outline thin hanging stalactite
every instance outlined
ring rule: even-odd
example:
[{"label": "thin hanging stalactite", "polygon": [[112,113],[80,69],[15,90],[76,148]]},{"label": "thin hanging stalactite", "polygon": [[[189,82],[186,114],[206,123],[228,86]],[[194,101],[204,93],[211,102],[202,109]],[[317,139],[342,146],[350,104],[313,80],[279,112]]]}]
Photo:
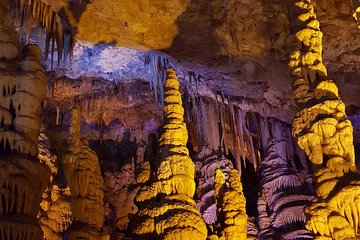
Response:
[{"label": "thin hanging stalactite", "polygon": [[52,4],[56,3],[56,5],[49,5],[45,0],[9,0],[10,5],[13,12],[14,16],[20,23],[21,28],[19,37],[22,39],[22,32],[26,31],[26,42],[29,42],[30,31],[34,22],[40,25],[46,30],[45,51],[46,60],[49,54],[50,44],[51,42],[51,65],[53,64],[53,60],[55,49],[55,45],[56,43],[57,59],[58,64],[72,51],[74,30],[69,28],[75,28],[66,23],[66,27],[70,29],[64,29],[64,24],[66,20],[59,15],[59,11],[64,7],[62,1],[52,2]]}]

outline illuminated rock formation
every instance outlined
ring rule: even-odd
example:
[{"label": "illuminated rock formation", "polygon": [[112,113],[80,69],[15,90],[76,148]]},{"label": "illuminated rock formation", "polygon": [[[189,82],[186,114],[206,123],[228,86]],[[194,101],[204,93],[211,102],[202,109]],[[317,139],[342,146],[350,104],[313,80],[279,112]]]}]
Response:
[{"label": "illuminated rock formation", "polygon": [[248,217],[246,213],[246,200],[242,191],[242,185],[240,180],[240,176],[237,170],[234,169],[229,172],[229,186],[226,186],[225,176],[223,172],[218,168],[215,172],[215,193],[216,203],[218,210],[218,215],[221,228],[221,235],[218,239],[223,240],[247,239],[247,223]]},{"label": "illuminated rock formation", "polygon": [[0,139],[1,144],[0,155],[0,239],[14,239],[37,240],[42,238],[43,233],[37,221],[36,217],[40,208],[41,196],[49,181],[50,172],[48,167],[37,159],[38,150],[37,146],[41,123],[40,118],[41,103],[46,95],[46,76],[43,71],[40,59],[40,49],[33,45],[28,45],[22,49],[20,57],[20,49],[12,23],[12,19],[7,7],[7,1],[0,0],[0,87],[1,91],[0,98],[0,130],[1,134]]},{"label": "illuminated rock formation", "polygon": [[194,164],[190,158],[186,145],[188,138],[186,126],[183,119],[184,111],[182,104],[181,94],[179,90],[180,86],[174,70],[170,68],[167,72],[168,76],[164,86],[164,118],[165,120],[164,131],[159,140],[160,149],[159,158],[159,163],[154,165],[156,169],[151,169],[154,174],[151,177],[149,185],[145,186],[140,189],[136,198],[140,208],[138,213],[139,223],[134,226],[133,232],[136,238],[185,240],[200,239],[206,239],[207,235],[207,230],[205,224],[196,208],[195,202],[192,198],[195,192],[195,184],[194,179],[195,169]]},{"label": "illuminated rock formation", "polygon": [[359,239],[358,233],[359,225],[360,187],[359,174],[355,172],[355,160],[353,143],[352,126],[345,113],[345,106],[339,97],[337,85],[327,77],[327,72],[322,60],[322,36],[313,6],[310,0],[301,1],[292,1],[293,6],[289,8],[291,29],[296,29],[295,35],[296,43],[295,50],[291,53],[289,65],[293,79],[294,98],[297,102],[299,110],[293,122],[293,135],[297,140],[300,147],[304,149],[313,166],[316,183],[316,193],[319,198],[319,202],[310,206],[306,209],[307,219],[306,227],[314,233],[318,239]]},{"label": "illuminated rock formation", "polygon": [[58,166],[57,157],[49,151],[50,145],[48,137],[44,134],[44,128],[42,128],[39,138],[39,152],[38,157],[40,162],[44,163],[49,167],[51,171],[50,180],[50,184],[49,186],[42,195],[42,201],[40,205],[41,208],[38,216],[40,223],[40,225],[44,233],[43,240],[62,240],[62,234],[70,225],[72,221],[72,213],[70,203],[70,191],[68,187],[62,187],[56,184],[54,180],[57,176],[58,170]]},{"label": "illuminated rock formation", "polygon": [[282,239],[286,240],[307,239],[313,239],[311,233],[304,228],[306,218],[304,212],[304,207],[314,200],[313,191],[313,182],[311,177],[306,170],[297,170],[290,165],[285,152],[280,151],[286,148],[286,139],[276,140],[269,140],[269,145],[268,156],[262,161],[262,194],[258,200],[259,218],[261,229],[261,237],[264,239]]},{"label": "illuminated rock formation", "polygon": [[226,179],[228,179],[228,174],[231,169],[233,169],[233,165],[231,161],[223,157],[218,153],[204,147],[202,151],[198,155],[196,163],[198,179],[199,179],[198,184],[197,192],[199,199],[197,203],[197,207],[200,212],[202,217],[207,224],[211,225],[216,223],[217,219],[217,210],[215,202],[214,183],[215,169],[221,169],[225,175]]},{"label": "illuminated rock formation", "polygon": [[103,192],[103,181],[97,156],[89,147],[87,141],[80,139],[80,111],[74,108],[72,111],[71,120],[70,133],[67,152],[63,158],[62,163],[65,175],[71,194],[71,206],[73,214],[73,222],[67,231],[67,235],[68,239],[83,239],[96,240],[100,239],[100,232],[104,221]]}]

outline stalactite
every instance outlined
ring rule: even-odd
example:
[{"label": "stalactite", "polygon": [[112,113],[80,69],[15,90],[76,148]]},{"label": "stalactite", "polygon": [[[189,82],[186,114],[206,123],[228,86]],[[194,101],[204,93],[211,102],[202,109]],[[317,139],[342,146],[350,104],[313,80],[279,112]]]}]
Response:
[{"label": "stalactite", "polygon": [[192,198],[195,192],[194,171],[194,164],[190,158],[186,145],[188,138],[186,127],[183,117],[184,111],[182,104],[181,95],[179,91],[180,86],[173,68],[167,70],[167,79],[164,85],[165,90],[164,107],[164,118],[165,120],[164,131],[159,140],[160,150],[160,158],[156,168],[153,181],[140,189],[136,198],[139,204],[140,210],[138,213],[139,220],[133,228],[133,232],[136,238],[142,239],[145,237],[153,239],[200,239],[206,239],[207,235],[207,229],[196,208],[194,200]]},{"label": "stalactite", "polygon": [[164,103],[163,100],[164,98],[163,85],[166,79],[166,70],[169,64],[168,60],[166,57],[156,54],[150,54],[145,57],[145,65],[149,65],[150,77],[149,79],[150,83],[150,89],[154,91],[155,99],[156,103],[158,103],[159,94],[160,92],[160,97],[161,105],[165,104]]},{"label": "stalactite", "polygon": [[241,165],[239,149],[238,132],[237,130],[238,128],[236,124],[238,122],[236,122],[234,106],[229,100],[230,119],[230,121],[232,140],[233,150],[236,164],[236,168],[240,173],[241,171]]},{"label": "stalactite", "polygon": [[293,129],[292,133],[311,161],[313,166],[316,183],[316,191],[319,201],[306,209],[308,219],[306,225],[316,236],[338,240],[343,239],[358,239],[360,196],[359,192],[360,186],[359,173],[355,171],[355,160],[353,143],[352,126],[345,113],[345,106],[339,97],[337,87],[334,82],[327,77],[327,71],[322,61],[322,34],[311,0],[292,1],[289,9],[291,26],[295,26],[298,31],[294,33],[298,45],[291,54],[289,65],[293,79],[294,98],[297,102],[299,110],[293,122]]},{"label": "stalactite", "polygon": [[242,189],[242,185],[240,180],[240,176],[237,170],[234,169],[229,172],[229,186],[226,185],[225,176],[221,170],[217,169],[215,172],[215,194],[216,202],[221,229],[221,235],[218,239],[223,240],[247,239],[247,221],[248,217],[246,213],[246,200],[243,194]]},{"label": "stalactite", "polygon": [[67,152],[62,159],[62,163],[66,179],[70,188],[71,196],[71,205],[73,213],[73,222],[66,232],[67,237],[69,240],[83,238],[91,240],[100,239],[100,233],[104,220],[103,195],[103,181],[100,170],[100,166],[96,154],[90,149],[86,140],[80,140],[80,111],[75,108],[72,111],[71,116],[70,133]]},{"label": "stalactite", "polygon": [[240,140],[241,156],[243,161],[243,165],[246,166],[245,160],[246,162],[245,153],[245,148],[244,131],[244,127],[245,115],[240,109],[238,112],[238,124],[237,124]]},{"label": "stalactite", "polygon": [[[71,31],[65,31],[63,23],[66,19],[61,18],[59,14],[59,10],[63,8],[64,6],[62,1],[52,1],[50,6],[48,2],[41,0],[9,0],[12,9],[15,16],[21,24],[21,27],[24,27],[27,34],[27,43],[29,36],[30,28],[32,27],[32,23],[39,23],[42,27],[46,29],[47,33],[45,43],[46,41],[45,55],[47,59],[49,51],[50,46],[50,42],[52,42],[51,57],[53,62],[54,51],[56,42],[57,48],[58,65],[62,60],[63,56],[68,54],[71,50],[72,45],[73,45],[72,41]],[[70,28],[72,26],[68,25],[66,26]]]},{"label": "stalactite", "polygon": [[56,124],[57,126],[60,125],[60,108],[58,105],[56,108]]}]

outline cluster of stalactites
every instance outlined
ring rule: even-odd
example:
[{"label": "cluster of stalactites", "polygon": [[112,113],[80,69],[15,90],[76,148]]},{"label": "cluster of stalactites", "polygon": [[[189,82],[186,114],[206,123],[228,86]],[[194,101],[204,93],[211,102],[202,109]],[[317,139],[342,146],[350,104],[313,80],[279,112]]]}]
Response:
[{"label": "cluster of stalactites", "polygon": [[294,79],[293,85],[294,91],[294,97],[300,107],[293,124],[293,135],[298,141],[300,147],[304,149],[314,167],[314,172],[317,184],[316,192],[321,201],[306,209],[308,217],[306,227],[317,235],[322,236],[326,239],[358,239],[356,235],[359,227],[360,185],[357,177],[352,177],[355,173],[350,174],[355,168],[352,126],[345,113],[345,106],[338,96],[338,89],[334,82],[326,78],[326,69],[322,62],[322,35],[311,0],[293,1],[292,9],[295,15],[290,17],[293,25],[300,29],[295,35],[299,47],[291,54],[289,66]]},{"label": "cluster of stalactites", "polygon": [[230,240],[241,239],[247,239],[247,223],[248,217],[246,213],[246,200],[243,193],[242,185],[240,180],[240,176],[237,170],[234,169],[229,172],[229,186],[226,185],[225,176],[221,169],[217,169],[215,172],[215,193],[216,203],[218,211],[219,220],[221,232],[219,236],[212,235],[210,239]]},{"label": "cluster of stalactites", "polygon": [[[71,28],[76,26],[72,13],[66,9],[64,1],[56,1],[52,0],[48,1],[38,0],[8,0],[10,6],[13,12],[14,17],[21,23],[19,36],[22,38],[24,30],[26,33],[26,43],[29,40],[31,27],[36,24],[40,25],[46,30],[45,49],[45,57],[47,58],[51,45],[51,60],[53,61],[55,49],[57,52],[57,61],[60,65],[60,61],[70,53],[72,45],[73,31]],[[54,47],[56,42],[56,48]]]},{"label": "cluster of stalactites", "polygon": [[80,111],[74,108],[72,111],[72,117],[70,127],[70,134],[68,152],[64,155],[62,163],[66,179],[70,188],[71,198],[71,204],[73,215],[73,223],[67,230],[68,239],[74,239],[83,238],[92,240],[93,239],[100,239],[100,231],[103,225],[104,216],[103,199],[103,180],[101,174],[100,167],[96,153],[89,148],[87,142],[80,140]]},{"label": "cluster of stalactites", "polygon": [[[154,239],[185,239],[206,239],[207,233],[206,225],[197,210],[193,198],[195,187],[194,177],[195,171],[194,164],[190,158],[186,145],[188,138],[186,126],[183,119],[184,111],[182,104],[181,95],[179,90],[180,86],[174,70],[171,67],[167,72],[167,79],[164,85],[164,118],[165,120],[164,131],[159,140],[160,150],[160,161],[156,169],[152,169],[154,172],[154,180],[148,185],[141,188],[136,197],[137,202],[144,205],[137,214],[141,220],[134,228],[135,238],[147,237],[151,236]],[[160,201],[155,199],[161,195]]]},{"label": "cluster of stalactites", "polygon": [[258,166],[260,161],[259,156],[259,148],[257,145],[256,137],[259,133],[251,132],[248,125],[258,125],[252,120],[255,120],[255,113],[247,112],[242,110],[233,99],[222,97],[218,95],[216,99],[201,96],[197,93],[193,93],[188,89],[188,97],[190,100],[185,104],[186,112],[186,121],[193,126],[194,134],[191,140],[195,150],[200,151],[204,146],[214,150],[222,149],[225,155],[233,154],[235,161],[235,168],[241,173],[241,166],[246,164],[245,162],[248,158],[258,172]]}]

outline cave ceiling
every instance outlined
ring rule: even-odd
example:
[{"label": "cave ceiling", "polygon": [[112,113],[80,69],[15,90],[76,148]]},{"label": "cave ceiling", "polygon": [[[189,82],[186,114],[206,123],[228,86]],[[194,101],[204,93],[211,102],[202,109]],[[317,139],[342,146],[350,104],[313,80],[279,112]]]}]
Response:
[{"label": "cave ceiling", "polygon": [[[152,54],[165,56],[176,69],[182,84],[187,82],[186,74],[191,72],[201,76],[203,88],[202,94],[208,95],[218,92],[234,98],[246,98],[258,103],[265,102],[272,106],[280,108],[285,114],[279,118],[290,122],[295,110],[291,94],[291,80],[287,66],[289,52],[294,41],[290,34],[286,1],[282,0],[259,1],[241,0],[231,0],[227,1],[175,0],[170,1],[154,0],[127,1],[123,0],[109,1],[104,0],[82,1],[62,2],[63,9],[62,13],[66,15],[67,21],[75,30],[75,44],[71,61],[68,60],[52,67],[49,59],[44,64],[49,71],[53,69],[57,78],[65,76],[74,79],[85,77],[98,77],[113,81],[128,82],[134,80],[149,81],[149,70],[144,66],[145,57]],[[352,15],[351,1],[329,0],[318,0],[316,4],[317,13],[324,36],[323,51],[324,62],[328,69],[329,76],[334,78],[340,89],[340,94],[346,105],[360,106],[360,99],[356,96],[360,89],[358,66],[360,54],[360,42],[357,38],[360,32]],[[44,47],[44,34],[39,29],[32,32],[31,40]]]}]

